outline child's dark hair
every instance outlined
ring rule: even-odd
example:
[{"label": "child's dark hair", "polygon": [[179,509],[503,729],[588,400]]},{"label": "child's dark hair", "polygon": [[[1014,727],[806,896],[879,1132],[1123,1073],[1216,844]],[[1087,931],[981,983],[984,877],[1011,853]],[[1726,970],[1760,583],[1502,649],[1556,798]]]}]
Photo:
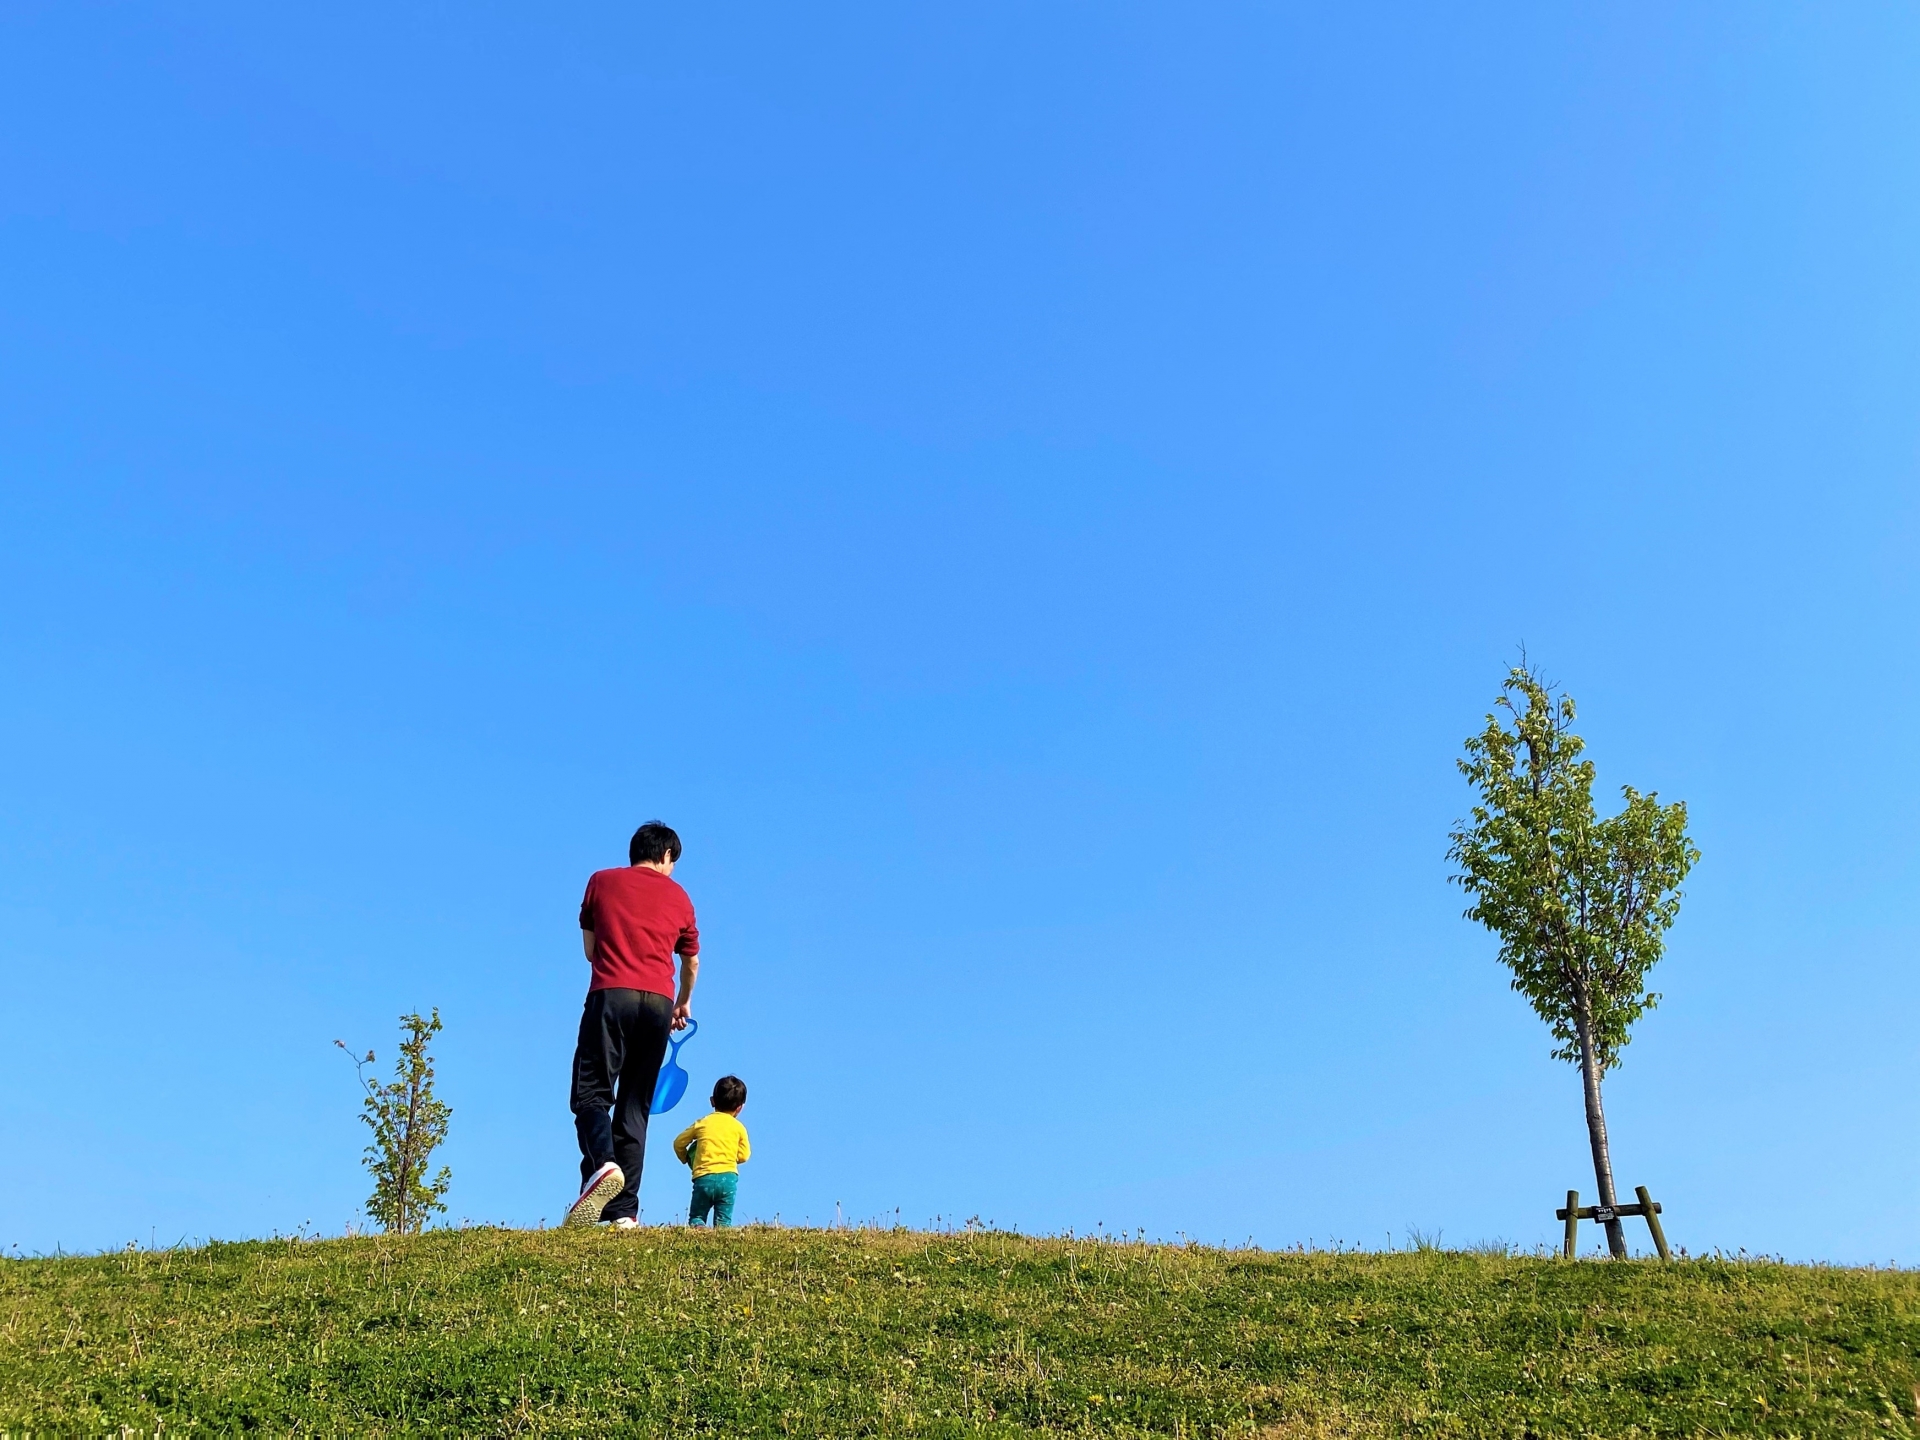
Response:
[{"label": "child's dark hair", "polygon": [[676,832],[662,822],[655,820],[643,824],[632,836],[629,849],[630,863],[634,865],[647,864],[658,864],[671,860],[677,863],[682,853],[681,841]]},{"label": "child's dark hair", "polygon": [[747,1097],[747,1086],[737,1076],[727,1075],[717,1081],[710,1096],[713,1110],[731,1112],[743,1107]]}]

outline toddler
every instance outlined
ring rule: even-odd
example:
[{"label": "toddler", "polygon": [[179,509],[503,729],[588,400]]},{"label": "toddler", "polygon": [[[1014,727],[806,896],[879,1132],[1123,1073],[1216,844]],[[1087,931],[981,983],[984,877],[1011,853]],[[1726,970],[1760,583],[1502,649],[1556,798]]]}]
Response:
[{"label": "toddler", "polygon": [[747,1088],[738,1077],[728,1075],[716,1082],[711,1097],[712,1111],[679,1134],[673,1145],[675,1157],[692,1168],[693,1188],[688,1223],[702,1225],[711,1211],[714,1227],[731,1227],[738,1177],[738,1165],[751,1157],[747,1131],[737,1118],[746,1101]]}]

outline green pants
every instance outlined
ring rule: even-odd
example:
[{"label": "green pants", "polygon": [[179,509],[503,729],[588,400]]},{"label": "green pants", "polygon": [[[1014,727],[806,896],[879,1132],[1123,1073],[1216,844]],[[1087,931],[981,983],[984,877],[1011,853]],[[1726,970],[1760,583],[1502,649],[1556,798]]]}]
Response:
[{"label": "green pants", "polygon": [[738,1179],[737,1172],[707,1174],[694,1179],[689,1216],[689,1224],[704,1224],[710,1210],[715,1228],[731,1226]]}]

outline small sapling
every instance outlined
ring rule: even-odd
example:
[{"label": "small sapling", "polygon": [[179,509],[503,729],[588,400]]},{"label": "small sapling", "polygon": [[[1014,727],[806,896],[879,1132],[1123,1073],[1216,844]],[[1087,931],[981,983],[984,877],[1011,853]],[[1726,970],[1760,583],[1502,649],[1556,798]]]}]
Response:
[{"label": "small sapling", "polygon": [[448,1209],[442,1198],[451,1184],[450,1168],[443,1166],[431,1180],[427,1179],[428,1162],[434,1149],[446,1139],[452,1110],[435,1096],[433,1059],[426,1047],[443,1026],[436,1007],[429,1019],[413,1013],[399,1017],[403,1036],[393,1082],[383,1085],[368,1077],[365,1069],[377,1059],[371,1048],[362,1059],[353,1055],[339,1039],[334,1044],[353,1059],[365,1095],[361,1118],[374,1135],[373,1143],[366,1147],[363,1161],[376,1185],[365,1206],[367,1213],[389,1233],[418,1234],[430,1214]]}]

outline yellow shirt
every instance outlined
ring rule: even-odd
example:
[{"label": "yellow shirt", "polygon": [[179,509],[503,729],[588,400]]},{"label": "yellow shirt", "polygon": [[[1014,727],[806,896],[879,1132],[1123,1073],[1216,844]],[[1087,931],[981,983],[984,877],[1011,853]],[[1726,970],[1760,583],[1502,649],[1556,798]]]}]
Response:
[{"label": "yellow shirt", "polygon": [[737,1173],[738,1164],[750,1159],[750,1147],[746,1129],[734,1115],[714,1110],[683,1131],[674,1141],[674,1152],[679,1161],[691,1165],[693,1178],[719,1173]]}]

